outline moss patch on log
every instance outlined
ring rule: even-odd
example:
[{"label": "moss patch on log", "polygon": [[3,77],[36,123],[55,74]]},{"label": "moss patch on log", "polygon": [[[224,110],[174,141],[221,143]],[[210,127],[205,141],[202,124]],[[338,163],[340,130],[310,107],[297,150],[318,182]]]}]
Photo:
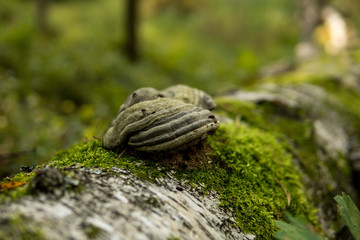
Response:
[{"label": "moss patch on log", "polygon": [[301,171],[304,185],[311,201],[320,210],[319,215],[322,220],[321,224],[327,233],[341,229],[342,219],[338,216],[336,205],[330,196],[334,197],[343,191],[351,193],[354,198],[356,195],[351,188],[353,183],[357,184],[359,177],[351,169],[351,164],[346,153],[340,152],[336,155],[330,155],[317,143],[316,128],[314,124],[316,120],[322,121],[328,119],[328,110],[337,115],[338,127],[345,131],[349,139],[350,148],[357,149],[360,141],[360,111],[359,82],[350,84],[346,81],[345,75],[350,73],[350,69],[339,70],[334,67],[321,68],[317,70],[318,65],[311,64],[305,67],[312,67],[316,71],[304,71],[303,66],[297,70],[284,75],[262,80],[263,82],[276,84],[281,93],[281,88],[302,89],[304,83],[322,90],[323,94],[317,97],[312,92],[308,93],[314,100],[314,105],[319,102],[323,107],[316,113],[310,104],[301,102],[297,98],[297,102],[301,107],[298,112],[294,109],[279,105],[275,102],[254,103],[227,98],[216,98],[219,112],[250,126],[271,132],[284,144],[293,157],[295,163]]},{"label": "moss patch on log", "polygon": [[[285,147],[299,163],[301,170],[314,181],[322,177],[322,172],[318,170],[324,167],[324,163],[328,169],[329,167],[331,173],[339,173],[347,183],[351,180],[351,172],[345,156],[341,153],[334,159],[325,162],[319,159],[318,147],[315,137],[314,120],[306,110],[302,108],[294,109],[268,102],[257,104],[250,102],[228,98],[219,98],[215,100],[220,109],[219,113],[227,116],[233,119],[240,119],[242,123],[247,124],[250,126],[271,132]],[[339,110],[339,115],[348,116],[349,126],[353,126],[357,124],[356,118],[356,114],[348,111],[344,112],[345,108]],[[324,188],[331,188],[329,185]],[[359,111],[359,121],[360,119],[360,109]]]},{"label": "moss patch on log", "polygon": [[12,218],[7,221],[0,224],[0,240],[11,239],[34,239],[41,240],[46,239],[43,234],[39,225],[32,224],[32,220],[27,217],[23,216],[19,214],[20,215],[16,215]]},{"label": "moss patch on log", "polygon": [[269,104],[270,103],[259,104],[228,98],[218,98],[216,100],[217,104],[221,110],[221,114],[229,117],[233,119],[240,119],[242,123],[248,124],[249,126],[270,132],[276,137],[293,156],[300,160],[306,171],[310,176],[318,177],[316,171],[318,162],[316,145],[314,137],[313,126],[311,120],[306,117],[302,109],[297,110],[300,112],[295,113],[298,117],[294,118],[288,115],[278,114],[277,106]]},{"label": "moss patch on log", "polygon": [[[315,209],[309,204],[303,191],[299,176],[299,174],[291,162],[291,157],[286,151],[283,144],[279,143],[274,135],[270,133],[240,124],[237,125],[230,124],[222,126],[214,136],[209,137],[209,142],[214,149],[215,153],[214,160],[217,165],[213,178],[218,185],[214,185],[214,189],[220,193],[221,204],[224,206],[234,210],[239,226],[245,230],[256,234],[259,239],[268,239],[272,238],[276,228],[272,220],[277,219],[283,219],[283,215],[285,210],[293,212],[296,215],[300,215],[304,217],[314,224],[316,224]],[[207,172],[205,172],[202,180],[209,182]]]},{"label": "moss patch on log", "polygon": [[321,81],[313,81],[313,83],[323,88],[337,100],[338,100],[342,107],[340,110],[338,106],[334,106],[338,111],[342,113],[342,116],[346,118],[346,119],[353,128],[348,130],[355,132],[354,136],[360,136],[360,96],[358,92],[354,88],[350,86],[345,86],[340,81],[336,81],[329,79]]},{"label": "moss patch on log", "polygon": [[[287,152],[286,146],[278,141],[275,134],[244,125],[245,124],[223,124],[216,133],[208,138],[207,143],[213,150],[206,153],[211,162],[194,169],[175,169],[171,168],[173,176],[194,186],[203,186],[204,193],[214,190],[219,193],[221,206],[234,214],[238,224],[244,231],[255,234],[258,239],[272,239],[277,229],[273,220],[278,219],[283,219],[285,211],[290,211],[295,215],[303,216],[312,223],[316,224],[315,210],[308,201],[302,189],[302,185],[297,171],[291,161],[291,157]],[[170,169],[164,161],[160,164],[147,159],[140,159],[126,153],[120,154],[104,149],[100,141],[96,139],[74,145],[68,150],[59,152],[48,165],[61,168],[71,166],[75,164],[88,168],[98,168],[110,170],[114,167],[126,169],[142,179],[152,181],[160,177],[165,177]],[[19,176],[15,176],[20,180]]]}]

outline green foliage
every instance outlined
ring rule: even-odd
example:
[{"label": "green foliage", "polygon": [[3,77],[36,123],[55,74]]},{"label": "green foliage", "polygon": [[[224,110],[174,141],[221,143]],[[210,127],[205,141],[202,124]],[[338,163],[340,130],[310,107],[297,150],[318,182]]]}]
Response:
[{"label": "green foliage", "polygon": [[177,237],[175,237],[171,236],[166,239],[168,240],[181,240],[181,238]]},{"label": "green foliage", "polygon": [[86,227],[85,227],[84,231],[86,235],[89,239],[95,239],[100,235],[103,230],[93,225],[91,225]]},{"label": "green foliage", "polygon": [[40,240],[47,239],[41,231],[39,225],[34,225],[36,224],[31,223],[32,221],[26,217],[19,214],[10,219],[10,221],[3,222],[0,226],[0,240],[8,240],[19,239],[30,240],[35,239]]},{"label": "green foliage", "polygon": [[290,223],[288,223],[281,221],[276,221],[276,226],[280,229],[277,233],[276,231],[275,237],[280,240],[325,240],[325,238],[321,237],[318,235],[310,231],[307,227],[307,222],[301,219],[302,218],[295,217],[288,213],[287,212],[286,216],[289,222]]},{"label": "green foliage", "polygon": [[[185,17],[181,14],[177,14],[176,10],[170,9],[150,18],[143,24],[145,43],[145,52],[161,67],[168,72],[175,72],[177,80],[186,83],[197,84],[206,82],[208,85],[201,84],[202,88],[210,92],[222,90],[228,83],[237,84],[239,79],[243,80],[254,76],[258,68],[267,61],[281,57],[285,53],[291,56],[293,47],[297,40],[296,27],[284,31],[286,23],[282,19],[286,18],[295,25],[296,20],[292,14],[296,11],[296,5],[288,1],[278,0],[270,2],[260,0],[255,2],[243,1],[231,1],[225,2],[214,0],[205,2],[196,8],[196,3],[193,10]],[[157,44],[158,39],[167,39],[162,45]],[[219,79],[223,79],[222,84],[219,84]],[[173,26],[180,26],[181,30]],[[261,29],[260,32],[254,29]]]},{"label": "green foliage", "polygon": [[34,40],[34,28],[31,24],[30,20],[31,16],[29,12],[22,12],[21,16],[18,13],[19,9],[23,10],[22,3],[16,0],[12,1],[0,0],[0,70],[4,69],[19,70],[23,67],[26,62],[27,58],[30,54],[32,43],[33,38]]},{"label": "green foliage", "polygon": [[25,186],[17,187],[16,189],[8,190],[4,190],[0,192],[0,204],[2,204],[15,201],[24,196],[30,194],[30,191],[28,185],[23,185]]},{"label": "green foliage", "polygon": [[[34,92],[28,93],[18,78],[9,73],[2,75],[0,70],[0,96],[1,100],[0,109],[0,139],[1,157],[4,161],[0,171],[0,177],[10,174],[6,171],[17,172],[22,164],[28,166],[37,165],[51,158],[57,149],[68,145],[73,142],[77,141],[78,137],[84,131],[86,118],[81,118],[68,114],[60,114],[53,110],[44,107],[47,103],[39,94]],[[79,111],[83,112],[86,107],[82,107]],[[60,108],[65,105],[62,101]]]},{"label": "green foliage", "polygon": [[[307,227],[308,223],[300,218],[292,216],[291,214],[287,213],[286,216],[289,223],[281,221],[276,221],[276,226],[280,229],[275,235],[276,238],[280,240],[322,240],[326,239],[314,233]],[[334,198],[338,204],[338,205],[342,219],[350,231],[355,240],[360,240],[360,212],[350,197],[343,192],[341,197],[339,195]]]},{"label": "green foliage", "polygon": [[344,221],[346,225],[349,229],[355,240],[359,240],[360,238],[360,212],[350,197],[343,192],[341,196],[337,196],[333,199],[337,202],[339,207],[341,216]]}]

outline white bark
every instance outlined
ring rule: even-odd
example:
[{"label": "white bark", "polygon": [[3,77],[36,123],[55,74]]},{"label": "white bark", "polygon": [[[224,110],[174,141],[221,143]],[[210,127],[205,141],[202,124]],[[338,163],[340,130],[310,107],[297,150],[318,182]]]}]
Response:
[{"label": "white bark", "polygon": [[[176,180],[169,175],[169,177],[160,179],[155,183],[139,180],[131,173],[121,169],[113,168],[113,173],[83,169],[80,171],[75,167],[68,171],[74,171],[76,178],[65,177],[61,185],[42,187],[41,193],[36,196],[26,196],[18,201],[0,206],[0,231],[4,232],[8,239],[19,239],[25,228],[29,230],[34,229],[39,229],[45,239],[75,239],[79,240],[92,238],[99,239],[154,239],[165,240],[175,237],[183,239],[254,239],[253,235],[243,233],[236,224],[233,217],[224,211],[219,205],[218,195],[214,192],[203,195],[201,188],[192,188]],[[18,228],[10,220],[19,216],[27,220],[26,224]],[[79,192],[64,189],[65,185],[74,184],[78,186],[83,185],[84,190]],[[51,168],[44,171],[52,171],[51,175],[62,174]],[[43,178],[38,181],[47,182]]]}]

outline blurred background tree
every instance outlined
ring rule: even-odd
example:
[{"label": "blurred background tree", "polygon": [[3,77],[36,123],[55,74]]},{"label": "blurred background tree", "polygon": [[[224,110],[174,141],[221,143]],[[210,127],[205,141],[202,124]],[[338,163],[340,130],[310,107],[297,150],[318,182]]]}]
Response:
[{"label": "blurred background tree", "polygon": [[[299,23],[306,11],[300,9],[307,1],[267,0],[244,1],[232,0],[143,0],[51,0],[0,0],[0,178],[18,171],[21,165],[36,165],[49,159],[55,152],[83,139],[101,136],[122,102],[129,93],[140,87],[150,86],[161,89],[173,84],[181,83],[200,88],[212,94],[220,94],[258,81],[259,69],[277,60],[294,61],[294,49],[307,33],[307,38],[314,38],[315,19],[308,29]],[[360,2],[353,0],[333,0],[325,2],[338,11],[351,29],[356,29],[360,22]],[[355,43],[351,55],[360,62],[360,51]],[[119,54],[119,49],[128,48],[127,53]],[[47,30],[49,34],[42,34],[39,29]],[[128,60],[137,59],[136,64]]]},{"label": "blurred background tree", "polygon": [[137,60],[139,56],[138,49],[138,34],[137,24],[138,18],[138,0],[127,0],[126,3],[126,24],[125,29],[126,27],[126,33],[125,38],[126,36],[125,45],[125,52],[127,55],[130,61],[135,61]]},{"label": "blurred background tree", "polygon": [[313,40],[313,34],[315,30],[321,23],[322,22],[321,17],[321,10],[327,5],[328,1],[329,0],[299,0],[299,17],[301,32],[301,41],[305,42],[309,42]]},{"label": "blurred background tree", "polygon": [[49,10],[50,0],[36,0],[36,14],[37,24],[40,31],[44,33],[49,32],[48,19],[48,14]]}]

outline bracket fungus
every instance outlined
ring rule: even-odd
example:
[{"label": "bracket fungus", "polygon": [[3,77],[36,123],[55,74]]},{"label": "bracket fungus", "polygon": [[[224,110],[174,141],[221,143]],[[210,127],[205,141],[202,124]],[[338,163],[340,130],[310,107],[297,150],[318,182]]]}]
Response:
[{"label": "bracket fungus", "polygon": [[[176,96],[186,96],[185,102],[181,97],[172,98],[167,96],[174,96],[174,88],[169,91],[166,90],[161,92],[151,88],[141,88],[130,95],[125,102],[120,108],[119,112],[113,121],[110,127],[105,133],[103,140],[104,147],[109,148],[114,148],[126,145],[138,151],[149,152],[162,152],[180,150],[192,145],[204,139],[211,132],[215,130],[219,127],[219,122],[210,110],[203,108],[203,106],[214,107],[215,103],[211,104],[213,101],[209,95],[197,89],[193,90],[193,94],[184,94]],[[182,89],[190,90],[190,87],[182,87]],[[189,102],[198,103],[197,106]],[[198,99],[194,100],[197,93]],[[201,101],[201,97],[206,99]]]},{"label": "bracket fungus", "polygon": [[149,87],[141,88],[135,91],[127,97],[125,101],[121,106],[118,112],[119,113],[131,106],[135,104],[143,101],[154,100],[158,98],[165,98],[163,97],[177,99],[186,103],[189,103],[194,105],[205,109],[212,110],[217,106],[211,96],[202,91],[201,90],[184,85],[178,84],[180,85],[175,85],[168,88],[162,91],[159,91],[153,88]]},{"label": "bracket fungus", "polygon": [[157,90],[153,88],[149,87],[145,87],[147,88],[141,88],[135,91],[127,97],[125,101],[121,106],[119,110],[119,113],[131,106],[137,103],[150,100],[154,100],[155,99],[164,97],[164,95]]}]

